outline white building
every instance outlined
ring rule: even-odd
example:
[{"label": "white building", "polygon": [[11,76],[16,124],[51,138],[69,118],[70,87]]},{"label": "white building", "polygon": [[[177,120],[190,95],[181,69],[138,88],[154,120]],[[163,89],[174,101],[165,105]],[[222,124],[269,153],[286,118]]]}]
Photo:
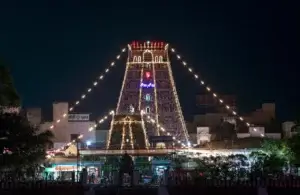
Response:
[{"label": "white building", "polygon": [[[53,106],[53,121],[61,120],[60,121],[59,123],[54,123],[56,127],[52,129],[52,133],[53,132],[55,136],[54,141],[54,148],[57,148],[63,146],[79,135],[83,134],[83,136],[81,140],[85,143],[90,143],[95,142],[95,131],[89,131],[89,127],[93,127],[97,124],[96,123],[95,121],[90,121],[90,119],[89,114],[73,114],[69,113],[68,112],[69,108],[68,103],[64,102],[60,102],[58,103],[54,103]],[[51,130],[50,127],[53,123],[52,121],[50,122],[46,122],[41,124],[40,126],[41,130]],[[68,113],[68,114],[68,117],[63,118],[63,113]]]}]

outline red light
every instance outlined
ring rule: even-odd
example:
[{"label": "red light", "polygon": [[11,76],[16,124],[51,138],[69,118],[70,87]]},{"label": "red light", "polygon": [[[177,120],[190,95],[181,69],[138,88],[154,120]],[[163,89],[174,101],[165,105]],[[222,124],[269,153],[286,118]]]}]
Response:
[{"label": "red light", "polygon": [[146,78],[150,78],[151,75],[150,72],[146,72],[146,74],[145,72]]}]

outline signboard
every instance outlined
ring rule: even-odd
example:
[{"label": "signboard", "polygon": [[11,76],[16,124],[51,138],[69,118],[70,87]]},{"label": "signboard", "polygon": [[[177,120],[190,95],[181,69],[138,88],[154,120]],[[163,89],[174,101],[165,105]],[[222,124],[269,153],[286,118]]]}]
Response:
[{"label": "signboard", "polygon": [[20,107],[6,107],[0,106],[0,112],[12,114],[13,113],[20,113],[21,109]]},{"label": "signboard", "polygon": [[68,120],[71,121],[89,121],[89,114],[69,114],[68,116]]},{"label": "signboard", "polygon": [[140,87],[147,88],[152,88],[156,86],[152,83],[147,84],[143,83],[142,84],[141,82]]}]

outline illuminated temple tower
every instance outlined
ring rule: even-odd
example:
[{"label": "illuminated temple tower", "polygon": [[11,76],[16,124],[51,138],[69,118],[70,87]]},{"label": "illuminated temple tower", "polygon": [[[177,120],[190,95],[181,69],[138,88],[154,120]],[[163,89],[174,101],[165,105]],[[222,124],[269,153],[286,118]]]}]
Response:
[{"label": "illuminated temple tower", "polygon": [[175,136],[185,142],[189,141],[185,123],[177,94],[168,54],[168,44],[161,42],[147,42],[133,42],[128,45],[128,57],[124,77],[116,111],[116,115],[128,115],[132,114],[132,110],[136,114],[140,114],[140,110],[144,110],[146,116],[149,115],[156,120],[157,123],[162,125],[170,134],[159,132],[159,130],[156,126],[146,125],[147,133],[148,135],[153,136],[168,135]]}]

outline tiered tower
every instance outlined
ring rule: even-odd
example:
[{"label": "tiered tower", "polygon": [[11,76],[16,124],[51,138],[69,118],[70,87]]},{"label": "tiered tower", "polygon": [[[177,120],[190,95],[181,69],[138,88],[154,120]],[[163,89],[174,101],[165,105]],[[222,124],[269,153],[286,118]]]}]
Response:
[{"label": "tiered tower", "polygon": [[[161,42],[152,42],[149,41],[145,42],[133,42],[128,45],[128,57],[123,81],[116,112],[117,115],[127,115],[133,112],[138,114],[142,110],[144,110],[146,116],[149,115],[156,120],[156,124],[162,124],[170,136],[175,136],[183,141],[188,142],[188,136],[185,123],[176,90],[168,54],[168,44]],[[160,136],[161,133],[157,127],[146,126],[147,134],[150,135]]]}]

